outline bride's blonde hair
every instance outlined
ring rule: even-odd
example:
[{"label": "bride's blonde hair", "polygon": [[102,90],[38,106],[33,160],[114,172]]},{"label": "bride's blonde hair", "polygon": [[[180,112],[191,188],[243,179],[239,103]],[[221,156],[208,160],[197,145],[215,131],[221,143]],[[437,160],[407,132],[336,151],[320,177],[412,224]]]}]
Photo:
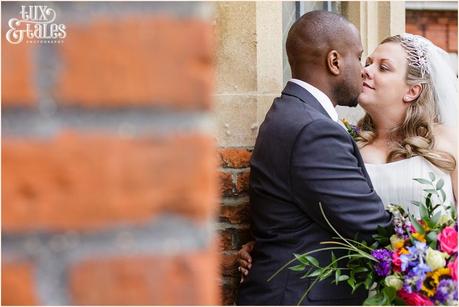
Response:
[{"label": "bride's blonde hair", "polygon": [[[433,125],[438,122],[438,116],[436,109],[433,88],[429,73],[423,72],[417,62],[416,53],[414,46],[410,46],[410,40],[403,40],[399,34],[385,39],[380,43],[382,44],[391,42],[398,43],[404,48],[408,55],[407,61],[408,63],[406,81],[408,85],[413,85],[420,84],[422,88],[420,95],[412,102],[406,112],[405,117],[401,125],[395,128],[391,131],[391,135],[400,140],[397,145],[388,155],[386,162],[418,156],[422,156],[434,165],[446,171],[453,171],[456,166],[456,160],[451,154],[434,149],[435,142],[435,138],[433,134]],[[360,148],[372,142],[376,136],[374,124],[370,115],[367,112],[364,117],[359,121],[357,125],[360,131],[357,142]]]}]

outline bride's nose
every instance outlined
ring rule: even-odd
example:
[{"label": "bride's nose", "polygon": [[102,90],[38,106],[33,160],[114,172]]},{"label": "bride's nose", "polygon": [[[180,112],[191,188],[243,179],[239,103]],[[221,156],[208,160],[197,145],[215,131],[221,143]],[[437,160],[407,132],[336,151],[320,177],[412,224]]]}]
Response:
[{"label": "bride's nose", "polygon": [[372,65],[368,65],[364,67],[363,66],[362,73],[362,78],[365,79],[371,79],[370,70],[370,66]]}]

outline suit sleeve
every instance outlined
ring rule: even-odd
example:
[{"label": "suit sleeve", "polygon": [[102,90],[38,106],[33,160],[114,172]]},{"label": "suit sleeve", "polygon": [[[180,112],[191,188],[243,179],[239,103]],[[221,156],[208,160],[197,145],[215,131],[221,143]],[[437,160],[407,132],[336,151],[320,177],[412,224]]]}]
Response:
[{"label": "suit sleeve", "polygon": [[326,223],[320,211],[318,202],[321,202],[327,217],[335,229],[346,238],[354,238],[356,234],[362,239],[371,241],[371,235],[376,233],[377,226],[388,227],[391,222],[391,214],[386,211],[379,197],[368,183],[358,163],[350,137],[342,128],[324,119],[318,119],[304,127],[297,137],[291,156],[290,181],[293,194],[296,202],[303,211],[314,220],[330,231],[332,231]]}]

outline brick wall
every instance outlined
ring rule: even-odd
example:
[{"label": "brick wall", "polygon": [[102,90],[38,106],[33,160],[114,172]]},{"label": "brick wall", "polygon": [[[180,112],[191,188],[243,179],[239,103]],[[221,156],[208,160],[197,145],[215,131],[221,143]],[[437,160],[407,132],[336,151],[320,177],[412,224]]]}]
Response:
[{"label": "brick wall", "polygon": [[457,53],[457,35],[458,31],[457,26],[458,22],[457,11],[441,11],[419,10],[406,10],[406,32],[421,35],[429,39],[437,45],[448,52]]},{"label": "brick wall", "polygon": [[249,208],[248,188],[249,170],[249,162],[251,155],[251,148],[223,147],[219,149],[220,165],[219,175],[220,179],[221,204],[220,215],[218,226],[220,237],[220,250],[222,254],[222,278],[221,282],[222,292],[222,305],[233,305],[240,279],[240,275],[237,269],[238,265],[236,261],[237,257],[237,252],[244,243],[251,240],[249,224],[250,225],[248,212]]},{"label": "brick wall", "polygon": [[[214,65],[214,38],[205,3],[50,3],[57,15],[56,22],[66,24],[67,36],[60,44],[22,42],[17,45],[10,44],[2,34],[2,304],[7,305],[170,305],[199,305],[220,304],[219,271],[220,256],[214,224],[218,206],[218,179],[215,141],[209,124],[212,120]],[[238,195],[246,190],[245,169],[226,170],[234,186],[225,195],[235,203],[228,206],[227,216],[231,217],[231,209],[237,207]],[[19,17],[20,3],[2,3],[2,21],[5,32],[9,18]],[[228,234],[239,231],[231,219],[222,226]],[[224,246],[238,247],[236,242]]]}]

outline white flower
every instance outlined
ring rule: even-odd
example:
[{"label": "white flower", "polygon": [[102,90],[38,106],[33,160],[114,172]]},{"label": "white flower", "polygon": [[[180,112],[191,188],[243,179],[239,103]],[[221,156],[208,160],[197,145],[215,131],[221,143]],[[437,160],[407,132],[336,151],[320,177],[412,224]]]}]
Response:
[{"label": "white flower", "polygon": [[437,223],[437,225],[440,225],[447,224],[452,220],[450,216],[447,214],[442,214],[439,219]]},{"label": "white flower", "polygon": [[403,281],[398,277],[394,275],[390,275],[385,278],[385,283],[388,287],[392,287],[396,289],[397,290],[401,289],[403,285]]},{"label": "white flower", "polygon": [[447,255],[449,254],[434,250],[433,249],[429,247],[427,250],[426,255],[426,263],[432,270],[433,271],[437,270],[437,269],[445,267],[446,263],[445,259],[449,256]]}]

